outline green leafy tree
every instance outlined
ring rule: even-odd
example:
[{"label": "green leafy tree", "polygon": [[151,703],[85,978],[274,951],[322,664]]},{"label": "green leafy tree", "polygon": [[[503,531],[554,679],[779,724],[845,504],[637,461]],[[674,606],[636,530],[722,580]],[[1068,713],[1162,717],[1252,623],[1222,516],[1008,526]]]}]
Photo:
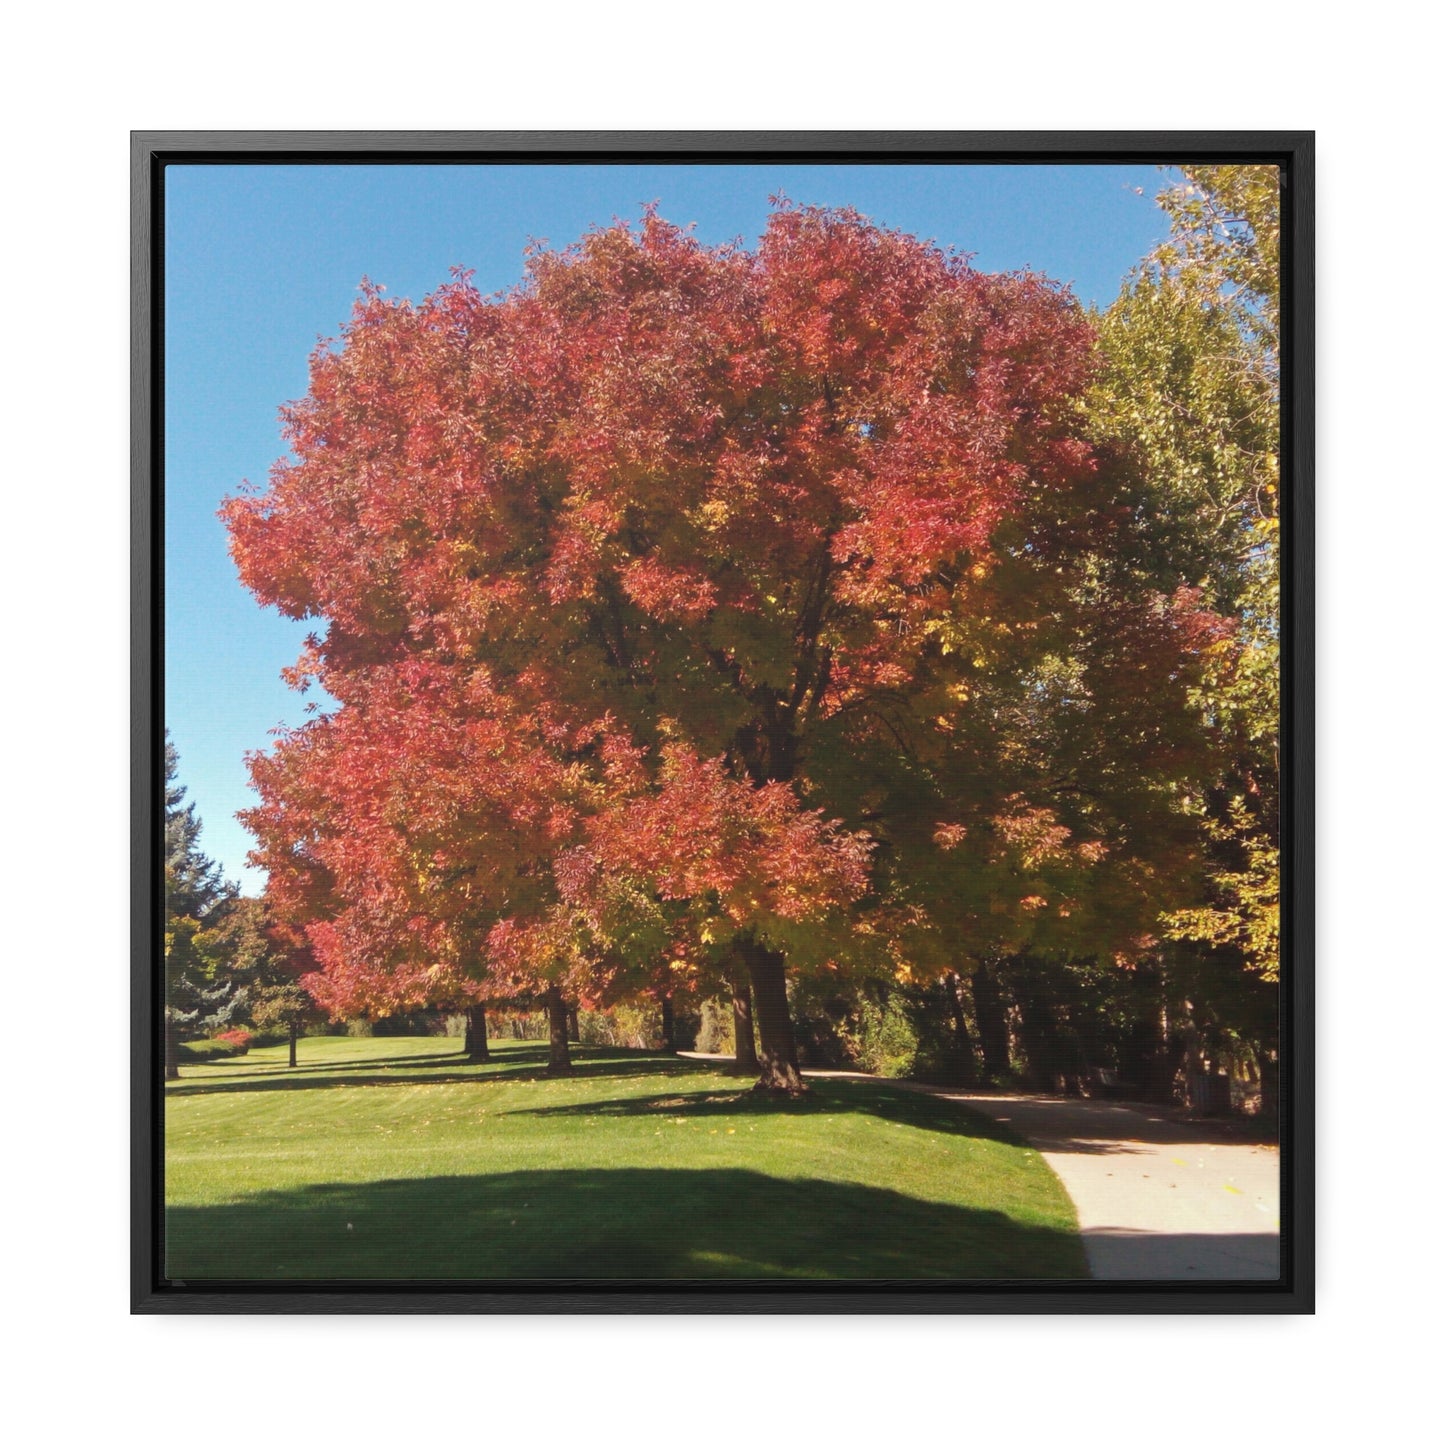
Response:
[{"label": "green leafy tree", "polygon": [[1148,470],[1149,496],[1170,524],[1156,555],[1179,568],[1192,567],[1211,607],[1237,622],[1237,645],[1210,680],[1201,700],[1215,728],[1224,767],[1198,811],[1214,858],[1207,903],[1175,912],[1167,924],[1172,937],[1235,950],[1250,970],[1275,979],[1279,964],[1279,439],[1280,435],[1279,286],[1280,192],[1277,168],[1261,166],[1192,167],[1160,199],[1172,222],[1172,234],[1104,319],[1101,335],[1109,365],[1104,384],[1111,420],[1124,423]]},{"label": "green leafy tree", "polygon": [[268,984],[259,988],[251,1004],[251,1019],[254,1026],[261,1032],[281,1031],[286,1034],[288,1042],[288,1066],[297,1067],[297,1042],[305,1025],[322,1017],[314,1002],[299,983],[293,981]]},{"label": "green leafy tree", "polygon": [[1171,222],[1171,235],[1129,280],[1117,301],[1097,321],[1103,367],[1085,406],[1097,439],[1121,449],[1134,473],[1133,505],[1142,546],[1117,561],[1154,585],[1197,587],[1206,606],[1232,624],[1231,646],[1216,649],[1193,703],[1209,727],[1214,763],[1206,784],[1186,798],[1205,863],[1197,897],[1164,910],[1160,922],[1169,973],[1190,979],[1190,999],[1176,1001],[1175,1014],[1207,1020],[1220,1039],[1248,1032],[1264,1056],[1273,1049],[1273,984],[1279,972],[1280,486],[1280,176],[1271,166],[1189,166],[1158,198]]}]

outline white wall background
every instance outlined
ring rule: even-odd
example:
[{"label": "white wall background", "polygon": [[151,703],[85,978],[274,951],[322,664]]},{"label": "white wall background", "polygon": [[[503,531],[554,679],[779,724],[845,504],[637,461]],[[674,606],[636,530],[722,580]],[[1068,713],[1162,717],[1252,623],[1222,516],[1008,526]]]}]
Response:
[{"label": "white wall background", "polygon": [[[752,1426],[800,1440],[966,1439],[1201,1442],[1321,1431],[1403,1438],[1427,1401],[1427,1337],[1439,1285],[1433,1037],[1439,1033],[1439,523],[1440,162],[1426,108],[1438,91],[1425,9],[1385,0],[1356,15],[1357,30],[1232,0],[1202,10],[1108,2],[992,7],[905,3],[865,10],[772,3],[553,5],[527,13],[420,1],[397,10],[256,1],[244,7],[23,8],[7,24],[7,188],[0,357],[8,435],[0,507],[0,600],[11,658],[0,796],[9,805],[0,1046],[5,1060],[3,1273],[11,1345],[6,1413],[33,1440],[154,1434],[212,1440],[491,1436],[503,1432],[746,1441]],[[132,128],[1316,128],[1319,142],[1320,753],[1320,1313],[1315,1319],[827,1318],[778,1319],[132,1319],[127,1312],[127,189],[127,135]]]}]

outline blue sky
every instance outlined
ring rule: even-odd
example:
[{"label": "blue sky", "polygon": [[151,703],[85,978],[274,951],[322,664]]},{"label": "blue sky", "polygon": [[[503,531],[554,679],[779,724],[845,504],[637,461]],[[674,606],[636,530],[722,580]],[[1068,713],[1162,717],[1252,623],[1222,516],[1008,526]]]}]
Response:
[{"label": "blue sky", "polygon": [[1108,304],[1127,273],[1168,229],[1153,199],[1165,178],[1152,166],[910,166],[888,165],[169,166],[165,177],[165,629],[166,718],[180,755],[181,777],[203,823],[202,847],[252,893],[264,880],[244,863],[251,839],[233,815],[251,802],[243,754],[269,745],[272,728],[303,721],[307,699],[286,688],[279,676],[316,623],[293,623],[259,607],[237,580],[215,511],[246,480],[261,482],[284,449],[276,409],[306,392],[308,357],[318,338],[337,335],[365,274],[395,297],[420,298],[447,280],[452,265],[471,267],[483,292],[517,282],[525,245],[536,238],[560,247],[614,218],[635,219],[648,201],[710,243],[758,237],[775,193],[802,204],[850,205],[878,222],[970,253],[981,270],[1033,269],[1070,284],[1083,302]]}]

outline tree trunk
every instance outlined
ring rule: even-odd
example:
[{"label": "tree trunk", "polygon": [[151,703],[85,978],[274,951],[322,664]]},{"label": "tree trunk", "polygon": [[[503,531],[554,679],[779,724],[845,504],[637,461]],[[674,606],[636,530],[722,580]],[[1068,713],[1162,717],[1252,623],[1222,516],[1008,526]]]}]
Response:
[{"label": "tree trunk", "polygon": [[730,972],[735,1040],[735,1072],[756,1075],[760,1069],[755,1040],[752,1005],[747,974],[744,967],[735,963]]},{"label": "tree trunk", "polygon": [[297,1067],[297,1043],[300,1031],[300,1024],[293,1021],[288,1027],[288,1067]]},{"label": "tree trunk", "polygon": [[797,1096],[807,1091],[798,1063],[795,1038],[788,1006],[784,955],[751,940],[739,946],[747,965],[757,1019],[760,1074],[756,1087],[759,1091]]},{"label": "tree trunk", "polygon": [[1171,1022],[1167,1005],[1161,1001],[1152,1013],[1150,1021],[1153,1027],[1153,1042],[1146,1061],[1145,1084],[1146,1102],[1168,1105],[1174,1102],[1174,1085],[1185,1056],[1186,1044],[1182,1034],[1171,1034]]},{"label": "tree trunk", "polygon": [[671,1052],[676,1051],[676,1040],[675,1019],[671,995],[664,992],[659,995],[661,1015],[661,1024],[662,1044],[664,1051]]},{"label": "tree trunk", "polygon": [[466,1027],[464,1045],[465,1054],[470,1062],[487,1062],[490,1057],[488,1043],[485,1006],[484,1002],[476,1002],[466,1009]]},{"label": "tree trunk", "polygon": [[979,960],[970,980],[979,1032],[985,1072],[992,1080],[1003,1080],[1009,1075],[1011,1067],[1008,1019],[1002,992],[986,961]]},{"label": "tree trunk", "polygon": [[1264,1051],[1260,1053],[1259,1064],[1261,1097],[1260,1112],[1262,1117],[1273,1122],[1278,1122],[1280,1117],[1280,1059],[1272,1052]]},{"label": "tree trunk", "polygon": [[1019,1040],[1025,1068],[1033,1086],[1044,1091],[1057,1093],[1068,1092],[1068,1079],[1064,1048],[1055,1014],[1054,1000],[1046,980],[1040,978],[1037,967],[1028,967],[1016,961],[1013,970],[1013,992],[1019,1011]]},{"label": "tree trunk", "polygon": [[1188,999],[1184,999],[1180,1008],[1176,1010],[1175,1039],[1175,1055],[1180,1058],[1184,1074],[1184,1101],[1192,1112],[1200,1108],[1203,1089],[1204,1060],[1201,1056],[1200,1033],[1194,1018],[1192,1005]]},{"label": "tree trunk", "polygon": [[545,1000],[549,1021],[550,1055],[548,1073],[566,1073],[571,1071],[571,1063],[567,1032],[567,1009],[559,989],[555,985],[546,991]]},{"label": "tree trunk", "polygon": [[165,1020],[164,1031],[163,1056],[164,1078],[168,1080],[179,1080],[179,1042],[176,1037],[174,1025],[169,1018]]},{"label": "tree trunk", "polygon": [[966,1079],[971,1082],[976,1075],[976,1062],[974,1045],[963,1010],[961,996],[962,981],[958,973],[950,973],[942,984],[947,1008],[954,1027],[960,1060]]},{"label": "tree trunk", "polygon": [[579,1006],[574,1005],[567,1008],[567,1032],[569,1043],[580,1043],[580,1029]]}]

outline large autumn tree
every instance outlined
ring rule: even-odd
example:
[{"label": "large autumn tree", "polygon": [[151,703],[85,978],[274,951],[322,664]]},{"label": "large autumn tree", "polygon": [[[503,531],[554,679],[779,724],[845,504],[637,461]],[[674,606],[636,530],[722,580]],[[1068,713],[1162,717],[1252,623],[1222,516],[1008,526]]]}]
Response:
[{"label": "large autumn tree", "polygon": [[[276,466],[266,490],[232,499],[223,510],[243,580],[265,604],[325,622],[296,675],[319,678],[341,707],[291,734],[255,766],[265,799],[264,854],[294,916],[347,957],[398,968],[479,965],[541,978],[625,967],[641,946],[746,969],[755,1001],[764,1087],[800,1088],[786,993],[786,968],[896,967],[931,900],[908,895],[909,859],[921,849],[950,850],[986,819],[996,864],[1038,829],[1087,864],[1091,837],[1057,822],[1065,778],[1012,763],[989,782],[1008,725],[980,683],[1007,673],[1014,705],[1039,697],[1061,652],[1046,642],[1089,602],[1078,567],[1121,520],[1077,420],[1093,361],[1092,329],[1067,293],[1036,275],[982,275],[960,257],[845,212],[778,206],[756,251],[706,245],[656,216],[594,232],[564,252],[536,250],[517,289],[484,297],[461,274],[422,303],[390,302],[368,286],[341,340],[314,353],[309,395],[284,413],[293,458]],[[1145,692],[1199,652],[1193,594],[1104,597],[1093,635],[1118,653],[1138,641],[1129,686]],[[974,792],[966,820],[946,787],[964,758]],[[1016,888],[1006,908],[1037,906]]]}]

